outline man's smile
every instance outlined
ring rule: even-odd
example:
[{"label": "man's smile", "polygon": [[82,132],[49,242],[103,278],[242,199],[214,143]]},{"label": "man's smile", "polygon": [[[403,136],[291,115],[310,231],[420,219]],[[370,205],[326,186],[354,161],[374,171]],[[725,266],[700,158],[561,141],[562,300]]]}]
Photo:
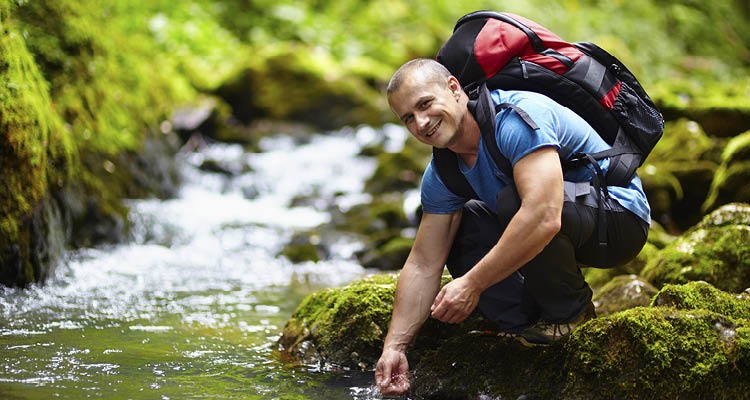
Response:
[{"label": "man's smile", "polygon": [[425,137],[431,137],[434,133],[438,132],[437,131],[440,127],[442,123],[442,119],[441,119],[430,129],[425,133]]}]

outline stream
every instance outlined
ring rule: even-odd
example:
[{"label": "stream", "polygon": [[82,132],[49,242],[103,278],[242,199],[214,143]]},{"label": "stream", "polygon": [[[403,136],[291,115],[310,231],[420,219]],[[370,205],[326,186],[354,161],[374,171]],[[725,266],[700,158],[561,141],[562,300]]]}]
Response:
[{"label": "stream", "polygon": [[[245,153],[240,145],[214,144],[180,157],[184,182],[175,200],[129,200],[132,241],[125,244],[70,251],[50,282],[27,289],[0,288],[0,399],[96,398],[139,398],[358,399],[375,398],[372,371],[331,372],[319,366],[289,365],[278,356],[276,343],[287,319],[306,295],[322,288],[341,285],[373,272],[361,267],[352,254],[362,246],[354,238],[342,235],[330,245],[331,257],[325,261],[293,264],[277,253],[296,231],[314,227],[329,220],[328,207],[335,206],[342,210],[370,199],[361,189],[375,167],[374,159],[357,156],[362,146],[385,140],[386,149],[398,150],[406,135],[400,127],[388,126],[378,130],[368,127],[350,128],[301,140],[285,136],[263,139],[260,153]],[[207,159],[221,164],[230,174],[207,172],[198,168]],[[293,202],[303,196],[309,201]]]}]

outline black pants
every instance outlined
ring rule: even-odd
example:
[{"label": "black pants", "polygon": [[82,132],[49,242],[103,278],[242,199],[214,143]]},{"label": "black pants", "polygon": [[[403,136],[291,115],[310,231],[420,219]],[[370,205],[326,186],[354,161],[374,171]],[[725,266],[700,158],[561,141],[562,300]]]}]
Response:
[{"label": "black pants", "polygon": [[[606,215],[607,246],[600,249],[598,235],[598,205],[595,191],[587,185],[565,182],[565,200],[563,204],[561,230],[535,258],[504,280],[490,287],[482,293],[478,307],[486,317],[496,322],[501,330],[508,332],[519,332],[540,319],[554,323],[570,321],[585,311],[593,292],[585,281],[578,264],[603,268],[614,267],[623,264],[636,256],[645,243],[648,230],[648,224],[613,200],[603,200],[602,205]],[[497,195],[497,215],[483,202],[474,200],[467,202],[464,207],[462,219],[447,262],[447,267],[454,278],[464,275],[497,243],[505,228],[520,207],[520,199],[514,186],[508,186]]]}]

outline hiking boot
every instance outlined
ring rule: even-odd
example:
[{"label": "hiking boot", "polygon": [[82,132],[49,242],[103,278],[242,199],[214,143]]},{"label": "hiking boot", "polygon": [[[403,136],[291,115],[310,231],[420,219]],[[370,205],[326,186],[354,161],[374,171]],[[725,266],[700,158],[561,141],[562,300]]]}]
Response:
[{"label": "hiking boot", "polygon": [[543,321],[539,321],[519,334],[518,339],[523,345],[530,347],[538,345],[545,345],[557,340],[568,334],[576,328],[587,321],[596,317],[595,309],[593,303],[590,302],[585,312],[570,322],[556,324]]}]

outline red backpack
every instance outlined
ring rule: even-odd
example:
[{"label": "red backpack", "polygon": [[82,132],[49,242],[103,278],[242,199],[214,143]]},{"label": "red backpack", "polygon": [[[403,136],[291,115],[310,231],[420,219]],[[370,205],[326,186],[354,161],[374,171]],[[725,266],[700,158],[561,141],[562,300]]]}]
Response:
[{"label": "red backpack", "polygon": [[[613,149],[593,154],[570,154],[569,149],[561,149],[560,154],[564,169],[576,167],[610,156],[610,164],[606,176],[599,174],[606,194],[606,186],[627,186],[638,168],[662,135],[664,124],[662,115],[631,72],[617,59],[592,43],[568,43],[541,26],[520,16],[490,11],[478,11],[466,15],[457,21],[453,34],[440,49],[437,58],[458,80],[471,99],[470,106],[481,127],[485,126],[494,139],[494,107],[485,103],[490,99],[486,89],[523,90],[541,93],[572,110],[587,121]],[[436,169],[448,188],[458,195],[467,198],[477,198],[470,186],[458,169],[455,154],[446,149],[434,149]],[[500,153],[494,140],[484,140],[502,172],[512,179],[510,163]]]}]

